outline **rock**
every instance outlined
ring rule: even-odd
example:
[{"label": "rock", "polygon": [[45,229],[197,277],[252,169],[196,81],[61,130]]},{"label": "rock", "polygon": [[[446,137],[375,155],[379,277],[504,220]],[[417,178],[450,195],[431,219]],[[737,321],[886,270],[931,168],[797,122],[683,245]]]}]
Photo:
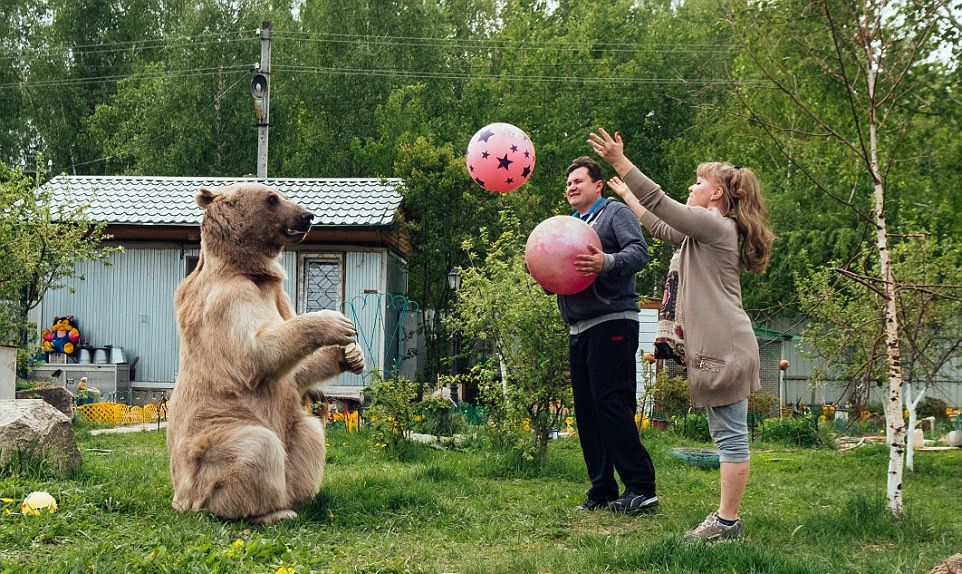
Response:
[{"label": "rock", "polygon": [[16,399],[41,399],[50,404],[71,419],[73,418],[72,406],[73,394],[64,387],[56,386],[52,387],[44,387],[16,392]]},{"label": "rock", "polygon": [[956,554],[950,557],[942,564],[934,568],[925,574],[962,574],[962,553],[959,554]]},{"label": "rock", "polygon": [[957,447],[962,447],[962,431],[954,430],[948,433],[946,437],[946,442],[948,446]]},{"label": "rock", "polygon": [[0,400],[0,464],[4,464],[14,455],[43,457],[48,473],[57,476],[67,476],[80,468],[81,456],[75,442],[71,419],[42,399],[18,399],[16,400]]}]

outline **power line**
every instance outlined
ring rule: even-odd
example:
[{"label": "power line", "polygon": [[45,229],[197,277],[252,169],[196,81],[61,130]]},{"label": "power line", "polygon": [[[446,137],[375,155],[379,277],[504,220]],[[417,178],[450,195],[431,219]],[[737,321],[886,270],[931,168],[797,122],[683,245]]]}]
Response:
[{"label": "power line", "polygon": [[[551,83],[565,83],[578,82],[590,84],[619,84],[624,86],[637,85],[651,85],[692,84],[707,85],[720,84],[731,85],[733,81],[723,78],[635,78],[631,77],[540,75],[510,74],[502,75],[402,70],[386,68],[317,67],[279,64],[274,66],[274,70],[320,74],[334,74],[364,76],[428,79],[546,82]],[[742,81],[736,85],[761,87],[771,85],[763,81]]]},{"label": "power line", "polygon": [[234,64],[236,65],[202,68],[174,69],[163,69],[151,72],[140,72],[129,74],[108,75],[102,76],[73,78],[53,80],[44,80],[33,82],[19,82],[0,84],[0,88],[13,88],[17,87],[28,88],[72,87],[92,83],[99,83],[114,82],[129,78],[150,79],[157,79],[172,76],[178,76],[183,77],[212,75],[228,71],[249,71],[251,66],[244,64]]},{"label": "power line", "polygon": [[[120,154],[114,154],[104,157],[72,164],[68,167],[72,170],[78,167],[106,161],[116,158]],[[216,101],[221,99],[233,88],[240,82],[248,79],[247,73],[230,85],[221,92],[212,98]],[[144,145],[152,144],[171,134],[171,131],[167,131],[147,140]],[[207,109],[198,110],[193,114],[188,114],[186,120],[194,120],[199,119],[201,112]]]},{"label": "power line", "polygon": [[640,51],[694,53],[714,53],[727,54],[731,51],[726,48],[720,48],[715,44],[683,44],[633,43],[617,42],[565,43],[542,41],[497,40],[480,38],[456,38],[409,36],[333,33],[315,33],[275,31],[275,37],[316,42],[359,42],[386,43],[392,45],[421,45],[463,47],[483,47],[531,49],[546,49],[572,51],[597,50],[634,53]]},{"label": "power line", "polygon": [[[236,40],[230,39],[250,33],[234,31],[225,33],[224,39],[211,39],[210,33],[193,36],[183,36],[167,38],[158,38],[117,42],[103,42],[73,45],[55,45],[37,48],[36,52],[42,49],[51,52],[72,52],[87,48],[95,48],[94,50],[84,50],[85,53],[92,53],[118,51],[141,47],[146,48],[154,48],[163,47],[167,44],[198,39],[202,39],[199,44],[207,43],[232,42],[246,39],[253,40],[257,37],[252,35]],[[16,58],[13,54],[0,57],[1,58]],[[140,43],[144,46],[136,46]],[[97,48],[105,48],[99,51]]]}]

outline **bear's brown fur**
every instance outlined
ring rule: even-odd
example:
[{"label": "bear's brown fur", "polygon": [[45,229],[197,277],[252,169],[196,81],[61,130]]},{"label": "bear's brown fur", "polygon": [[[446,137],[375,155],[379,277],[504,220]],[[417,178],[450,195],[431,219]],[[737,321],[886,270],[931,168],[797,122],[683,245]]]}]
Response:
[{"label": "bear's brown fur", "polygon": [[347,370],[359,373],[364,367],[364,356],[354,342],[356,328],[340,312],[322,311],[295,316],[291,301],[282,288],[286,275],[278,260],[283,247],[303,240],[314,216],[271,187],[251,182],[215,190],[201,189],[195,200],[205,212],[201,226],[201,254],[196,269],[182,282],[174,298],[181,343],[179,372],[170,405],[167,438],[176,509],[198,511],[204,509],[219,517],[269,523],[295,516],[291,505],[311,499],[321,486],[325,457],[324,427],[302,409],[302,397],[311,386]]}]

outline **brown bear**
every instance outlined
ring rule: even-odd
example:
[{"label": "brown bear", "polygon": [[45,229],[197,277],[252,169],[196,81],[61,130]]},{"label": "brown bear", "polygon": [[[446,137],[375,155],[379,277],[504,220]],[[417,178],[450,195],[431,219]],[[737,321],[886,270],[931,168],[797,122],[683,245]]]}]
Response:
[{"label": "brown bear", "polygon": [[344,371],[362,372],[365,357],[355,343],[355,327],[344,315],[331,310],[296,315],[282,284],[287,277],[278,259],[283,248],[303,240],[315,216],[270,187],[255,183],[244,183],[215,190],[201,189],[194,199],[205,212],[201,225],[201,253],[196,269],[180,284],[174,299],[181,343],[179,372],[170,403],[167,441],[174,492],[173,507],[178,510],[207,511],[219,517],[265,524],[296,516],[291,505],[311,499],[320,488],[325,460],[325,438],[321,422],[304,411],[301,399],[309,388]]}]

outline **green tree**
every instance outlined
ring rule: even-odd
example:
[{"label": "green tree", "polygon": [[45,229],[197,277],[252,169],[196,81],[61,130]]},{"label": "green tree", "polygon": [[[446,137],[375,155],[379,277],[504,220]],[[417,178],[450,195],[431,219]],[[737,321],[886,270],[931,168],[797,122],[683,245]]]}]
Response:
[{"label": "green tree", "polygon": [[117,248],[101,248],[105,224],[90,221],[84,204],[65,205],[55,204],[49,191],[38,187],[41,180],[25,176],[21,170],[0,164],[0,237],[6,248],[0,252],[0,337],[4,342],[13,343],[26,350],[36,347],[35,326],[29,323],[28,312],[35,307],[49,290],[62,288],[67,278],[78,277],[76,263],[90,260],[104,262]]},{"label": "green tree", "polygon": [[502,232],[492,239],[483,228],[480,237],[465,246],[470,253],[477,245],[485,255],[473,260],[473,264],[463,269],[463,283],[450,324],[481,348],[492,349],[500,367],[500,380],[495,391],[495,407],[503,424],[514,432],[523,433],[526,425],[530,425],[525,449],[542,465],[547,459],[547,445],[551,427],[559,427],[565,408],[572,404],[567,361],[567,333],[558,313],[554,297],[546,294],[523,270],[524,235],[512,210],[501,210],[500,217]]}]

